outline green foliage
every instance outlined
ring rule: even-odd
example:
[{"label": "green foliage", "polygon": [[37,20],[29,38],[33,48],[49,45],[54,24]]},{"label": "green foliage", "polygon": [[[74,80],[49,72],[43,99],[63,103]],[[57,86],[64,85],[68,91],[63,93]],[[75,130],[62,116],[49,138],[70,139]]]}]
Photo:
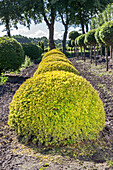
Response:
[{"label": "green foliage", "polygon": [[59,54],[60,54],[60,57],[62,54],[62,57],[66,58],[65,54],[63,53],[58,49],[54,49],[49,51],[43,56],[42,60],[50,55]]},{"label": "green foliage", "polygon": [[75,43],[80,47],[85,46],[84,42],[85,36],[85,34],[83,34],[81,35],[75,39]]},{"label": "green foliage", "polygon": [[42,60],[41,63],[43,62],[47,62],[60,61],[66,62],[72,65],[72,63],[67,59],[69,58],[65,58],[61,56],[63,55],[55,54],[51,54],[53,55],[50,55]]},{"label": "green foliage", "polygon": [[105,121],[105,114],[102,102],[99,97],[97,92],[86,79],[69,72],[61,71],[51,71],[26,80],[20,87],[16,92],[11,103],[9,107],[10,110],[8,123],[11,127],[15,129],[19,136],[23,137],[23,141],[27,143],[30,141],[40,144],[47,145],[53,144],[58,145],[64,141],[68,143],[70,141],[80,141],[84,139],[88,140],[96,139],[100,130],[104,127]]},{"label": "green foliage", "polygon": [[33,43],[25,43],[23,44],[22,44],[24,52],[25,52],[25,55],[29,56],[31,60],[39,59],[40,55],[41,57],[42,51],[41,47],[40,47],[37,45]]},{"label": "green foliage", "polygon": [[85,36],[84,43],[87,45],[96,45],[97,43],[95,37],[95,29],[94,29],[92,31],[91,29],[88,33],[87,32]]},{"label": "green foliage", "polygon": [[5,74],[1,73],[0,78],[0,85],[1,85],[5,84],[8,79],[9,78],[3,75]]},{"label": "green foliage", "polygon": [[6,71],[9,70],[17,70],[21,65],[24,61],[24,52],[22,47],[20,43],[15,40],[16,39],[5,37],[0,37],[0,70]]},{"label": "green foliage", "polygon": [[67,62],[59,61],[50,61],[52,62],[48,61],[50,62],[41,62],[39,65],[37,70],[34,74],[34,76],[38,76],[36,75],[40,74],[50,71],[57,71],[55,70],[59,71],[57,70],[61,71],[61,70],[75,73],[75,74],[79,75],[78,71],[77,71],[73,65]]},{"label": "green foliage", "polygon": [[96,29],[95,34],[95,38],[98,44],[102,44],[102,42],[100,38],[99,33],[101,29],[101,27],[100,27]]},{"label": "green foliage", "polygon": [[25,56],[25,60],[23,64],[22,64],[20,69],[22,69],[30,66],[34,63],[30,61],[32,60],[27,56]]},{"label": "green foliage", "polygon": [[76,43],[75,45],[75,40],[71,40],[71,46],[74,47],[75,47]]},{"label": "green foliage", "polygon": [[101,30],[99,32],[99,36],[101,40],[106,46],[111,46],[109,45],[113,46],[113,38],[112,40],[113,34],[113,21],[108,21],[110,22],[106,22],[106,23],[102,25]]},{"label": "green foliage", "polygon": [[77,31],[73,31],[69,33],[69,39],[74,40],[76,39],[74,38],[76,38],[80,35]]}]

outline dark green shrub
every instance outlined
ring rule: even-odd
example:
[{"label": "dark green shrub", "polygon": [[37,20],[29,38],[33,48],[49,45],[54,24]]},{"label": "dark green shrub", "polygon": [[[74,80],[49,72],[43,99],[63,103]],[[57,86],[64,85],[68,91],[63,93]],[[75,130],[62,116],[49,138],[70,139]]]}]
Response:
[{"label": "dark green shrub", "polygon": [[0,37],[0,71],[15,70],[17,70],[21,65],[24,61],[24,52],[22,47],[20,43],[16,40],[12,38],[6,37]]},{"label": "dark green shrub", "polygon": [[42,53],[42,51],[41,47],[33,43],[24,43],[22,44],[23,48],[23,49],[25,53],[25,55],[29,56],[31,60],[34,60],[39,59]]},{"label": "dark green shrub", "polygon": [[26,80],[20,87],[16,92],[11,103],[9,108],[10,110],[8,123],[11,127],[15,129],[19,136],[23,137],[24,142],[28,143],[29,140],[36,143],[45,145],[56,144],[56,145],[63,141],[67,143],[70,141],[80,141],[84,139],[87,140],[97,139],[99,131],[101,131],[104,126],[105,122],[105,114],[102,102],[99,97],[97,92],[86,79],[69,72],[61,71],[51,71]]},{"label": "dark green shrub", "polygon": [[99,32],[99,36],[101,40],[106,46],[111,46],[109,45],[113,46],[113,37],[112,39],[113,35],[113,21],[109,21],[111,22],[106,22],[106,23],[102,25],[101,30]]}]

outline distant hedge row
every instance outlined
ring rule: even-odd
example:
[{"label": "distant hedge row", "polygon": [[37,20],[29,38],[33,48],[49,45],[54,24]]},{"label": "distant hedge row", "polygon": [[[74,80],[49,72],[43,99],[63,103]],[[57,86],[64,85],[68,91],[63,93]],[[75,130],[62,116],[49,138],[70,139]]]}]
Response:
[{"label": "distant hedge row", "polygon": [[63,53],[56,49],[54,49],[45,54],[37,70],[32,77],[26,80],[20,87],[15,94],[9,108],[10,110],[8,123],[11,127],[15,129],[18,135],[23,142],[26,143],[32,142],[38,145],[58,145],[62,143],[65,144],[71,143],[84,140],[88,140],[97,139],[99,131],[104,127],[105,121],[105,114],[102,102],[99,97],[97,92],[86,79],[82,78],[72,64],[66,57]]}]

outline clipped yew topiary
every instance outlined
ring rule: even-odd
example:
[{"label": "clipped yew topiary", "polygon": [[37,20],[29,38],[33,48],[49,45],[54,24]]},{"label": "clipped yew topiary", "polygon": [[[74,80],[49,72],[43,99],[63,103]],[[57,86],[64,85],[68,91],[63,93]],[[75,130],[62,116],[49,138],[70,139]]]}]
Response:
[{"label": "clipped yew topiary", "polygon": [[84,47],[84,62],[85,60],[85,51],[86,45],[84,44],[85,34],[83,34],[81,35],[75,39],[75,42],[77,45],[78,46],[81,48],[81,54],[83,60],[82,50],[82,47]]},{"label": "clipped yew topiary", "polygon": [[113,38],[112,40],[113,34],[113,21],[108,21],[110,22],[107,22],[101,26],[101,30],[99,32],[99,36],[102,42],[107,46],[113,46]]},{"label": "clipped yew topiary", "polygon": [[85,44],[90,46],[91,47],[90,51],[91,49],[90,54],[91,62],[92,64],[92,54],[91,56],[92,50],[92,46],[94,46],[94,52],[95,64],[97,67],[97,62],[96,58],[95,47],[97,44],[97,42],[95,38],[95,34],[96,30],[94,29],[92,30],[90,30],[90,31],[86,33],[84,41]]},{"label": "clipped yew topiary", "polygon": [[0,72],[10,70],[17,70],[21,65],[24,61],[24,52],[22,47],[20,43],[16,40],[12,38],[6,37],[0,37]]},{"label": "clipped yew topiary", "polygon": [[22,140],[27,143],[30,141],[35,142],[38,144],[48,145],[52,144],[56,145],[62,143],[63,140],[66,143],[74,141],[88,140],[97,139],[99,131],[101,131],[104,126],[105,122],[105,114],[102,102],[99,97],[97,92],[86,79],[69,72],[61,71],[51,71],[26,80],[20,87],[16,92],[11,103],[9,107],[10,110],[8,123],[10,127],[14,128],[20,137],[24,139]]},{"label": "clipped yew topiary", "polygon": [[46,62],[48,63],[44,62],[41,62],[38,67],[38,68],[34,74],[34,76],[38,76],[36,75],[43,73],[50,71],[55,71],[56,70],[63,71],[61,70],[65,71],[72,72],[78,75],[79,75],[79,73],[75,68],[74,66],[69,63],[61,61],[54,61],[50,62]]},{"label": "clipped yew topiary", "polygon": [[61,57],[63,56],[59,54],[53,54],[51,55],[50,55],[42,60],[41,62],[47,62],[60,61],[66,62],[72,65],[72,64],[69,60],[68,58]]},{"label": "clipped yew topiary", "polygon": [[62,57],[66,58],[65,54],[60,51],[61,50],[55,49],[53,49],[49,51],[43,56],[42,60],[50,55],[56,54],[60,54],[60,57],[62,54]]},{"label": "clipped yew topiary", "polygon": [[25,55],[29,56],[31,60],[34,60],[39,59],[42,53],[42,51],[41,47],[33,43],[24,43],[22,44],[23,48],[23,49],[25,53]]},{"label": "clipped yew topiary", "polygon": [[108,71],[108,46],[109,46],[113,47],[113,39],[112,41],[113,33],[113,21],[108,21],[110,22],[107,22],[101,26],[101,30],[99,32],[99,36],[101,40],[105,45],[105,49],[106,63],[106,71]]}]

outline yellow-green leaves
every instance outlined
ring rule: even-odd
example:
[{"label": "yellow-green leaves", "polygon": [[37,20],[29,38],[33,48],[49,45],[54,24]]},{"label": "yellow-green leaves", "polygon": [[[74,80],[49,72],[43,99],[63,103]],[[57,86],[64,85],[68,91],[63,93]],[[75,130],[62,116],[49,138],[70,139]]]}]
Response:
[{"label": "yellow-green leaves", "polygon": [[102,130],[105,123],[105,114],[102,102],[98,96],[97,91],[92,87],[90,83],[80,76],[76,75],[73,73],[66,71],[50,71],[33,77],[27,80],[21,86],[17,91],[14,96],[12,101],[10,104],[10,108],[9,119],[8,124],[16,129],[17,132],[26,138],[31,135],[31,140],[34,142],[41,143],[46,145],[53,144],[57,144],[60,142],[64,141],[64,140],[68,142],[68,139],[72,141],[76,140],[89,139],[96,139],[100,130]]}]

